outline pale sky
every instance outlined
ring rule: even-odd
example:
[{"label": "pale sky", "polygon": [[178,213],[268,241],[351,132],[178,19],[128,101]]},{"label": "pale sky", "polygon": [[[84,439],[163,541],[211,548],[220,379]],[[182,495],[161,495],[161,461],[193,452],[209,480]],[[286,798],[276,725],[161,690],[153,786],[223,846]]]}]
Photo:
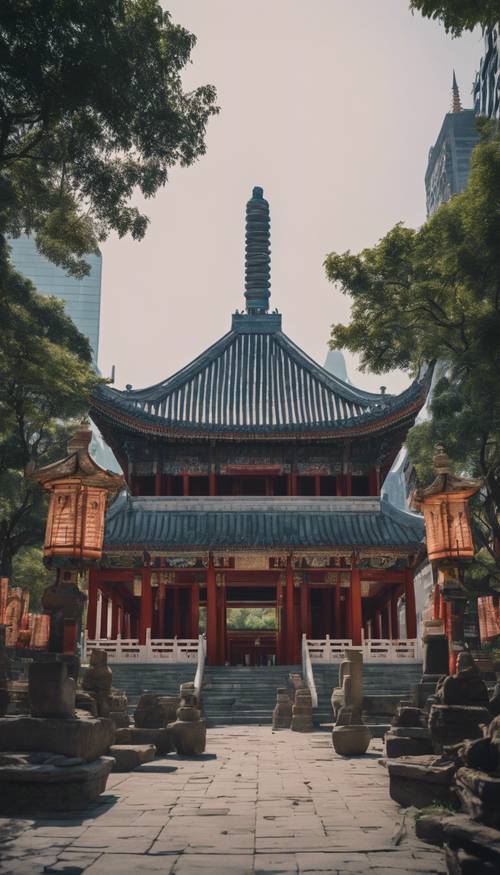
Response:
[{"label": "pale sky", "polygon": [[[167,186],[143,206],[151,221],[144,241],[111,238],[102,246],[103,260],[100,367],[105,376],[116,364],[116,385],[139,388],[162,380],[186,364],[230,329],[231,313],[244,306],[244,210],[254,185],[262,185],[271,209],[271,309],[282,311],[284,331],[313,358],[324,364],[331,322],[348,320],[350,302],[324,278],[323,260],[328,251],[358,251],[377,242],[398,220],[415,228],[425,220],[424,177],[428,154],[451,103],[452,69],[456,71],[464,107],[472,106],[471,86],[483,50],[480,32],[452,40],[440,25],[410,14],[405,0],[166,0],[172,18],[198,36],[192,63],[183,78],[188,89],[207,82],[216,85],[221,113],[209,122],[206,155],[190,168],[172,170]],[[356,357],[346,353],[350,381],[375,392],[382,383],[391,391],[401,391],[409,381],[403,373],[381,376],[358,373]]]}]

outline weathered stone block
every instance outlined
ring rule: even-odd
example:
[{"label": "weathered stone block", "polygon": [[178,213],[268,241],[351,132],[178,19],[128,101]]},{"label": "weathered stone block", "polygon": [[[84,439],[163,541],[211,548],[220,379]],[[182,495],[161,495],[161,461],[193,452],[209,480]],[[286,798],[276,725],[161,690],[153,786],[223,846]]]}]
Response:
[{"label": "weathered stone block", "polygon": [[491,775],[481,771],[468,768],[460,768],[457,772],[455,780],[457,793],[463,808],[472,818],[493,827],[500,827],[500,774]]},{"label": "weathered stone block", "polygon": [[452,787],[452,783],[456,768],[453,763],[442,763],[439,757],[426,756],[392,759],[388,759],[387,764],[390,780],[390,797],[403,807],[414,806],[418,808],[424,808],[436,802],[446,805],[454,804],[455,798]]},{"label": "weathered stone block", "polygon": [[276,705],[273,711],[272,720],[273,729],[285,729],[290,728],[292,719],[292,702],[288,695],[286,688],[278,688],[277,693],[277,700]]},{"label": "weathered stone block", "polygon": [[117,729],[115,735],[115,744],[138,745],[155,745],[157,754],[163,756],[174,750],[173,742],[168,728],[155,729],[143,728],[128,726],[130,727]]},{"label": "weathered stone block", "polygon": [[[173,745],[178,754],[186,756],[196,756],[201,754],[205,751],[206,743],[206,724],[205,720],[201,719],[190,721],[180,719],[168,725],[168,728]],[[184,709],[179,708],[178,713]]]},{"label": "weathered stone block", "polygon": [[78,757],[87,762],[92,761],[106,752],[114,741],[115,727],[110,719],[88,717],[63,719],[22,716],[0,718],[0,751],[42,751],[72,757]]},{"label": "weathered stone block", "polygon": [[146,692],[141,695],[138,705],[134,713],[134,719],[136,727],[141,728],[164,728],[167,724],[170,711],[169,706],[162,704],[158,695],[154,693]]},{"label": "weathered stone block", "polygon": [[29,684],[30,709],[33,717],[48,718],[73,718],[75,709],[75,681],[67,675],[67,666],[61,662],[32,662],[29,668]]},{"label": "weathered stone block", "polygon": [[110,747],[109,752],[109,756],[113,757],[115,761],[113,768],[113,772],[126,772],[131,771],[144,763],[154,760],[156,752],[155,746],[151,744],[135,745],[121,745],[115,744]]},{"label": "weathered stone block", "polygon": [[60,757],[56,764],[51,763],[46,754],[21,755],[17,754],[11,755],[10,760],[4,753],[0,760],[0,812],[8,816],[33,812],[67,811],[83,809],[96,800],[105,788],[108,776],[113,765],[113,760],[109,757],[100,757],[89,763],[72,764],[70,759],[67,764],[62,763]]},{"label": "weathered stone block", "polygon": [[404,756],[417,756],[431,754],[433,753],[432,743],[430,737],[426,738],[417,738],[398,736],[388,733],[385,738],[385,744],[386,756],[390,758],[396,758]]},{"label": "weathered stone block", "polygon": [[429,719],[429,727],[433,741],[441,747],[454,745],[467,739],[481,738],[482,734],[481,725],[488,725],[491,718],[487,708],[479,706],[434,704],[431,709]]}]

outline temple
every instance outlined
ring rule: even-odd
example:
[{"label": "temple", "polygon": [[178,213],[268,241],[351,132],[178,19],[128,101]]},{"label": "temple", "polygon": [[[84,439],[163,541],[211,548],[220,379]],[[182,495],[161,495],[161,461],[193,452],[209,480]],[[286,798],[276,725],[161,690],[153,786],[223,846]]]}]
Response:
[{"label": "temple", "polygon": [[[148,640],[196,639],[202,627],[206,634],[208,664],[294,664],[300,661],[301,637],[360,645],[365,641],[416,639],[416,625],[413,571],[424,533],[420,516],[394,508],[380,492],[384,480],[426,396],[426,381],[416,381],[400,395],[368,393],[340,380],[308,357],[283,331],[281,314],[270,312],[270,207],[257,186],[246,209],[245,311],[233,314],[231,328],[224,336],[179,372],[146,389],[99,387],[91,401],[91,416],[122,466],[129,489],[119,497],[107,513],[102,561],[89,574],[88,639],[136,639],[142,645]],[[275,621],[259,632],[235,628],[227,621],[233,608],[270,608]]]}]

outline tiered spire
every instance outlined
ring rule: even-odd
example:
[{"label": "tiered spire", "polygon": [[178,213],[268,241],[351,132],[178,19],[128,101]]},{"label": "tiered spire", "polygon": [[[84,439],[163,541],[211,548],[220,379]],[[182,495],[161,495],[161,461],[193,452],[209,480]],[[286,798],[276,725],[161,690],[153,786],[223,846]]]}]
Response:
[{"label": "tiered spire", "polygon": [[452,90],[452,113],[458,113],[462,112],[462,107],[461,103],[459,90],[456,78],[455,71],[453,71]]},{"label": "tiered spire", "polygon": [[246,310],[251,314],[268,312],[270,293],[270,224],[269,205],[263,196],[263,188],[254,186],[251,198],[246,205],[246,231],[245,286]]}]

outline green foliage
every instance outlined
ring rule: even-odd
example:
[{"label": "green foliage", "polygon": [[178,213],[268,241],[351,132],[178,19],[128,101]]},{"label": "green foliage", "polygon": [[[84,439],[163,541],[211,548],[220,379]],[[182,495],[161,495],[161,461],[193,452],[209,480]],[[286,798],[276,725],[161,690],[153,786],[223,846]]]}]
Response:
[{"label": "green foliage", "polygon": [[30,593],[29,611],[38,612],[42,611],[41,596],[45,588],[55,581],[55,571],[47,569],[43,563],[43,550],[40,546],[23,547],[14,557],[12,565],[12,577],[10,582],[12,586],[18,586]]},{"label": "green foliage", "polygon": [[276,612],[274,608],[228,608],[226,614],[226,621],[227,629],[232,630],[253,630],[257,631],[272,630],[276,630],[277,626]]},{"label": "green foliage", "polygon": [[195,44],[195,37],[173,21],[156,0],[2,0],[0,7],[0,199],[7,233],[17,236],[21,231],[34,232],[39,249],[51,260],[77,276],[89,273],[84,254],[94,251],[112,228],[121,236],[130,233],[135,240],[144,236],[148,219],[129,203],[135,190],[150,198],[167,181],[168,169],[175,165],[190,166],[205,150],[205,131],[209,117],[216,112],[214,87],[204,86],[185,92],[181,78]]},{"label": "green foliage", "polygon": [[[420,480],[427,483],[432,479],[431,462],[433,444],[441,440],[460,471],[484,478],[485,488],[472,507],[481,579],[471,577],[471,585],[495,589],[498,570],[497,547],[500,542],[500,393],[497,386],[500,369],[500,189],[500,141],[493,126],[482,125],[482,140],[473,153],[468,189],[442,206],[418,231],[397,225],[375,246],[356,255],[330,253],[325,262],[327,277],[353,299],[350,324],[332,326],[331,348],[345,347],[360,354],[363,368],[382,373],[398,367],[415,376],[423,364],[440,360],[441,375],[436,384],[431,405],[432,419],[415,427],[408,436],[408,448]],[[491,560],[482,561],[486,552]]]},{"label": "green foliage", "polygon": [[461,35],[464,30],[473,30],[478,24],[483,28],[491,28],[500,20],[500,11],[498,0],[410,0],[410,10],[419,10],[424,17],[442,21],[446,30],[456,37]]},{"label": "green foliage", "polygon": [[63,303],[55,298],[38,295],[30,283],[14,271],[8,259],[8,249],[0,236],[0,322],[2,329],[0,340],[0,571],[9,577],[13,557],[23,546],[39,544],[43,538],[46,512],[46,500],[40,488],[23,474],[27,466],[46,464],[64,455],[71,421],[85,414],[89,392],[100,381],[91,367],[91,354],[88,342],[78,331],[64,311]]}]

